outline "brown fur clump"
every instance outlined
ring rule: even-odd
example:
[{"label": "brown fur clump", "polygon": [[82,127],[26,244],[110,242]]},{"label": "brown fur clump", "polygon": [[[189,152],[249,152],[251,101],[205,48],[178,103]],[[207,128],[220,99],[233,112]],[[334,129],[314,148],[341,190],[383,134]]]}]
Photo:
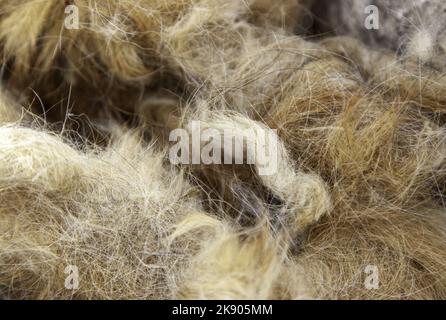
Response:
[{"label": "brown fur clump", "polygon": [[[1,155],[2,191],[0,253],[2,272],[0,279],[3,294],[11,298],[77,298],[98,299],[171,298],[184,295],[178,284],[194,255],[206,255],[211,240],[220,243],[230,255],[239,251],[238,236],[231,227],[202,211],[194,191],[179,173],[170,172],[163,168],[162,153],[142,149],[136,136],[127,134],[105,152],[84,154],[64,143],[59,138],[37,130],[3,125],[0,129],[1,141]],[[73,291],[65,289],[66,268],[77,267],[80,275],[79,290]],[[271,289],[265,288],[262,293],[249,292],[244,295],[236,292],[228,294],[228,298],[249,297],[268,297]],[[259,280],[263,284],[278,280],[266,271]],[[240,283],[241,288],[245,287],[248,280],[239,279],[237,273],[226,277]],[[269,262],[280,267],[280,257],[273,256]],[[275,239],[265,240],[265,246],[273,246]],[[259,248],[255,247],[246,249],[254,255]],[[245,268],[236,263],[234,267],[243,272]],[[222,257],[218,255],[213,258],[218,262]]]},{"label": "brown fur clump", "polygon": [[[0,96],[0,293],[5,297],[52,298],[312,299],[446,299],[445,142],[445,93],[444,66],[438,57],[426,60],[418,59],[416,43],[404,55],[369,47],[350,37],[332,37],[311,41],[303,38],[311,1],[283,0],[273,4],[262,0],[138,1],[114,0],[105,5],[95,1],[73,1],[80,7],[83,29],[61,31],[64,15],[62,2],[21,1],[20,5],[0,2],[0,39],[6,88],[16,92],[31,85],[46,106],[70,93],[74,114],[86,106],[97,109],[101,119],[92,122],[110,135],[104,146],[88,142],[78,130],[58,127],[41,119],[25,122],[10,93]],[[184,128],[189,135],[191,121],[200,121],[203,129],[214,129],[219,135],[230,129],[237,141],[261,142],[259,135],[246,136],[247,128],[259,132],[277,129],[277,170],[270,175],[261,175],[261,161],[248,164],[173,165],[168,158],[168,133],[177,128]],[[80,282],[78,290],[67,290],[65,268],[72,266],[79,268]],[[36,13],[33,24],[11,23],[15,18]],[[254,147],[246,145],[243,157],[260,156]],[[374,269],[378,276],[370,289],[367,274]],[[66,115],[67,107],[54,107],[55,112]],[[82,136],[73,140],[68,131]],[[55,116],[54,121],[68,120]]]},{"label": "brown fur clump", "polygon": [[[37,130],[3,125],[0,130],[1,140],[1,156],[2,190],[0,263],[2,267],[0,282],[7,296],[18,298],[52,298],[56,296],[64,298],[156,298],[167,297],[169,293],[167,278],[176,263],[184,263],[185,258],[168,249],[163,239],[179,220],[190,214],[200,212],[200,208],[192,200],[184,199],[188,193],[193,193],[179,175],[162,169],[162,155],[142,148],[135,136],[125,135],[118,144],[101,154],[83,154],[57,137]],[[64,288],[65,268],[75,265],[81,274],[81,289],[73,293]]]},{"label": "brown fur clump", "polygon": [[[171,24],[194,1],[168,1],[148,0],[128,1],[87,1],[83,0],[69,1],[50,0],[46,1],[25,0],[17,2],[2,1],[0,17],[0,44],[2,52],[0,60],[6,68],[7,83],[16,88],[27,90],[26,94],[30,96],[37,95],[43,104],[38,106],[50,111],[55,108],[51,114],[56,119],[64,118],[66,112],[74,108],[76,112],[84,112],[93,116],[100,114],[105,105],[121,110],[131,111],[146,88],[156,88],[156,83],[160,77],[168,77],[160,52],[161,29]],[[65,9],[68,5],[74,5],[78,8],[79,18],[78,28],[68,29],[64,24],[71,22]]]},{"label": "brown fur clump", "polygon": [[[422,89],[418,96],[407,87],[409,81],[415,81],[416,75],[411,74],[410,64],[393,59],[392,72],[388,82],[382,79],[381,69],[374,71],[365,61],[379,65],[379,61],[367,56],[358,42],[354,47],[343,47],[335,53],[342,54],[343,60],[336,55],[326,56],[323,62],[317,61],[296,72],[286,88],[282,89],[287,93],[282,102],[272,108],[266,122],[279,129],[279,133],[290,147],[301,165],[317,171],[330,186],[334,207],[333,212],[309,232],[301,259],[309,259],[309,265],[299,260],[312,271],[305,273],[319,283],[319,294],[327,298],[442,298],[444,294],[445,222],[443,202],[445,135],[438,117],[434,112],[443,98],[439,92]],[[371,291],[364,287],[361,273],[367,265],[377,266],[385,279],[380,290]],[[341,38],[324,43],[329,46],[342,44],[345,40]],[[434,86],[445,88],[445,82],[438,78]],[[404,90],[394,90],[395,83],[412,94],[406,96]],[[423,66],[423,74],[434,74],[428,67]],[[427,87],[432,79],[420,79]],[[325,66],[324,71],[318,74],[322,62]],[[384,55],[385,62],[391,58]]]},{"label": "brown fur clump", "polygon": [[[0,125],[0,163],[2,204],[0,208],[0,263],[2,270],[0,277],[1,295],[11,298],[49,299],[53,298],[112,299],[210,298],[224,295],[228,298],[274,298],[277,290],[287,298],[298,288],[290,288],[283,291],[276,288],[288,285],[289,267],[282,264],[286,256],[286,251],[267,229],[243,230],[235,223],[227,223],[204,211],[198,197],[198,191],[185,180],[181,172],[165,165],[164,152],[144,143],[138,133],[125,133],[104,150],[81,149],[58,136],[39,129],[25,128],[16,123]],[[212,282],[189,280],[197,272],[204,277],[202,260],[221,268],[227,282],[240,286],[238,290],[232,289],[225,293],[217,291],[212,281],[214,267],[208,269]],[[74,291],[66,289],[67,270],[74,267],[79,271],[79,289]],[[260,265],[259,271],[252,275],[263,289],[249,289],[251,278],[239,277],[250,266],[256,267]],[[239,260],[233,261],[233,273],[225,274],[224,258],[232,261],[233,254],[239,255]],[[242,262],[248,256],[252,256],[247,265]],[[249,243],[239,240],[242,236],[247,238]],[[263,267],[265,259],[271,267]],[[5,100],[2,105],[12,108]],[[268,271],[278,269],[273,275]]]},{"label": "brown fur clump", "polygon": [[[94,118],[104,117],[105,109],[113,116],[121,119],[133,114],[136,105],[159,91],[172,91],[178,94],[186,94],[180,67],[177,63],[177,52],[171,52],[169,47],[174,37],[170,38],[171,30],[190,27],[178,22],[186,15],[192,15],[200,21],[200,16],[208,17],[216,25],[223,8],[234,8],[257,24],[270,23],[295,29],[305,1],[281,0],[271,8],[262,0],[241,1],[193,0],[144,0],[132,1],[128,0],[96,1],[22,0],[18,2],[1,1],[0,18],[0,46],[2,53],[0,61],[5,68],[7,83],[11,88],[18,89],[34,100],[36,107],[54,121],[64,119],[68,112],[85,113]],[[67,28],[64,24],[73,22],[65,9],[69,5],[78,7],[79,23],[77,28]],[[297,14],[288,14],[288,9],[294,9]],[[16,23],[30,19],[33,23]],[[180,40],[183,46],[188,39],[184,38]],[[180,56],[182,60],[188,57]]]}]

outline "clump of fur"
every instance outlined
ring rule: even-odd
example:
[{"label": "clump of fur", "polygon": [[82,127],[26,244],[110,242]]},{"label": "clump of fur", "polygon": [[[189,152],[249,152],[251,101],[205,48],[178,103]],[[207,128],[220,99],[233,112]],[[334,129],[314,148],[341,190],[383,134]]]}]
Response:
[{"label": "clump of fur", "polygon": [[[234,38],[214,45],[220,31],[219,27],[213,28],[214,33],[199,33],[203,21],[195,27],[193,23],[199,21],[188,15],[183,18],[190,31],[183,30],[181,41],[188,34],[189,53],[203,54],[203,62],[190,58],[182,65],[187,73],[204,82],[197,94],[204,94],[209,102],[208,110],[234,109],[250,117],[264,120],[271,127],[279,129],[279,135],[292,153],[294,161],[302,168],[316,172],[328,183],[334,207],[332,214],[324,217],[308,233],[300,249],[307,251],[320,265],[311,264],[315,268],[304,268],[320,296],[332,298],[442,298],[444,293],[444,262],[445,255],[443,194],[445,137],[440,113],[443,100],[441,90],[446,85],[440,73],[428,65],[415,65],[411,60],[401,59],[389,53],[366,49],[360,42],[345,38],[331,38],[316,44],[274,30],[269,33],[244,23],[236,24],[234,18],[221,12],[220,28],[238,30]],[[386,274],[381,291],[371,292],[362,284],[366,265],[373,265]],[[218,175],[214,182],[217,186],[229,176],[218,170],[207,174]],[[329,257],[324,254],[331,242],[336,243],[340,238],[341,244],[334,245]],[[205,76],[204,71],[209,64],[217,69]],[[425,254],[420,255],[416,242],[422,243]],[[409,244],[403,239],[416,236],[417,240]],[[280,182],[287,181],[288,175],[279,175]],[[387,224],[405,227],[387,228]],[[290,199],[286,198],[285,203],[292,207]],[[234,64],[234,69],[221,69]],[[239,84],[230,88],[226,83]],[[296,261],[307,255],[297,255]],[[293,189],[299,189],[297,180]],[[397,236],[387,237],[388,232]],[[369,252],[381,248],[374,254]],[[205,57],[213,58],[204,62]]]},{"label": "clump of fur", "polygon": [[[278,170],[270,176],[259,175],[260,162],[250,165],[224,165],[172,166],[166,156],[167,139],[152,140],[144,135],[124,134],[114,125],[105,126],[113,138],[102,150],[26,124],[10,124],[12,103],[5,102],[0,114],[5,119],[0,129],[0,222],[0,283],[5,296],[29,298],[221,298],[280,299],[305,298],[356,299],[446,299],[445,142],[444,90],[446,85],[436,51],[426,50],[418,58],[365,47],[360,41],[345,37],[333,37],[311,42],[291,33],[295,28],[281,9],[296,6],[291,0],[269,6],[263,1],[235,1],[207,0],[190,2],[140,1],[137,7],[126,1],[112,1],[113,7],[131,19],[124,32],[136,34],[128,39],[128,47],[111,46],[110,56],[105,55],[103,37],[89,38],[94,52],[84,85],[92,88],[94,99],[101,95],[90,81],[97,78],[96,62],[100,60],[108,82],[115,78],[125,89],[152,67],[148,60],[171,71],[184,86],[175,92],[168,81],[161,80],[155,95],[144,77],[141,104],[129,99],[140,132],[151,132],[156,123],[162,135],[177,127],[186,128],[190,120],[199,120],[220,132],[230,128],[242,142],[245,128],[278,129]],[[36,47],[46,21],[42,17],[26,50],[22,53],[5,30],[0,40],[8,58],[10,87],[20,88],[19,82],[46,78],[55,80],[54,61],[43,56],[35,61],[52,67],[36,69],[29,78],[15,71],[25,67]],[[64,289],[65,266],[74,264],[80,269],[81,288],[74,292]],[[2,3],[7,10],[0,16],[3,26],[18,10],[39,4],[25,0],[20,7]],[[369,266],[378,270],[379,287],[370,289],[365,282]],[[96,9],[90,2],[83,6],[99,16],[111,14],[102,5]],[[74,49],[58,52],[65,62],[80,53]],[[85,103],[84,97],[73,90],[72,97]],[[47,13],[60,5],[49,1]],[[110,108],[122,99],[112,95]],[[148,11],[157,18],[144,20]],[[257,152],[247,147],[246,156]],[[44,94],[54,92],[42,86]],[[160,9],[172,5],[169,12]],[[117,87],[108,83],[111,91]]]},{"label": "clump of fur", "polygon": [[[168,1],[148,0],[128,1],[62,1],[54,0],[46,1],[25,0],[13,3],[1,1],[0,26],[0,39],[1,61],[6,77],[6,85],[32,100],[37,112],[44,113],[47,118],[56,121],[65,120],[67,113],[84,113],[93,118],[101,118],[111,115],[118,118],[131,115],[135,105],[139,103],[145,91],[157,91],[159,87],[158,83],[163,81],[168,89],[174,88],[179,81],[172,73],[160,54],[161,46],[161,29],[175,21],[195,1]],[[78,11],[79,23],[77,27],[65,26],[73,21],[66,10],[68,5],[75,6]]]},{"label": "clump of fur", "polygon": [[[177,263],[185,263],[185,257],[163,245],[163,239],[180,219],[200,212],[200,208],[193,196],[193,190],[180,175],[163,168],[161,154],[139,145],[140,140],[135,135],[126,135],[106,152],[83,154],[57,137],[41,131],[4,125],[0,130],[1,141],[0,146],[1,194],[2,204],[0,210],[1,227],[0,264],[2,268],[0,282],[9,297],[32,298],[142,298],[168,298],[171,273]],[[72,265],[79,269],[80,283],[79,290],[72,291],[65,288],[65,268]]]},{"label": "clump of fur", "polygon": [[[375,48],[385,48],[397,51],[407,51],[415,55],[419,53],[419,58],[426,57],[427,53],[423,49],[432,50],[431,54],[440,53],[437,49],[441,49],[441,44],[446,34],[446,26],[444,21],[446,5],[442,0],[352,0],[322,0],[316,2],[312,9],[315,16],[316,26],[320,31],[340,35],[346,35],[354,37]],[[371,30],[366,27],[369,16],[375,24]],[[366,10],[372,6],[374,10]]]},{"label": "clump of fur", "polygon": [[[320,219],[324,215],[329,213],[331,208],[331,201],[324,182],[316,175],[300,171],[294,164],[290,158],[287,150],[275,133],[267,127],[248,118],[235,114],[216,113],[203,121],[202,130],[213,129],[221,135],[213,138],[223,142],[222,151],[224,159],[230,158],[232,163],[248,163],[248,159],[251,160],[254,170],[258,177],[259,182],[285,205],[278,210],[279,218],[289,233],[294,236],[305,230]],[[246,156],[242,159],[234,159],[234,150],[244,149]],[[230,143],[226,145],[228,138],[223,135],[229,133],[233,136]],[[263,143],[267,147],[262,149]]]},{"label": "clump of fur", "polygon": [[245,239],[241,240],[239,235],[232,233],[224,233],[219,237],[207,243],[204,250],[193,259],[192,265],[178,291],[178,297],[188,299],[294,299],[312,299],[311,290],[306,282],[305,276],[299,265],[290,261],[287,254],[287,246],[273,238],[269,231],[263,227],[250,232]]},{"label": "clump of fur", "polygon": [[[84,0],[68,1],[49,0],[44,2],[33,0],[23,0],[13,3],[0,1],[0,39],[1,63],[5,68],[7,86],[33,99],[35,107],[53,121],[64,119],[71,112],[87,114],[91,117],[99,119],[110,115],[120,119],[132,116],[136,106],[160,92],[173,92],[187,100],[182,71],[177,62],[176,52],[171,52],[169,48],[173,40],[171,30],[188,27],[178,22],[185,16],[193,14],[196,24],[211,17],[212,23],[218,23],[218,16],[212,16],[219,12],[230,12],[224,8],[236,7],[244,17],[259,25],[270,23],[275,26],[287,26],[294,30],[305,7],[297,0],[281,0],[272,7],[260,0],[222,2],[213,0],[142,0],[88,1]],[[78,8],[79,18],[78,27],[67,27],[73,20],[66,8],[70,5]],[[188,39],[182,38],[183,45]],[[287,9],[296,10],[294,14]]]},{"label": "clump of fur", "polygon": [[[125,133],[105,150],[81,150],[58,136],[41,130],[23,127],[17,124],[3,124],[0,128],[0,190],[1,203],[0,210],[0,286],[2,295],[11,298],[46,299],[58,298],[105,299],[228,298],[274,298],[277,291],[287,297],[278,287],[288,285],[288,267],[282,266],[287,253],[280,241],[272,237],[268,230],[255,231],[256,236],[234,224],[222,221],[214,215],[206,213],[200,203],[197,190],[188,183],[180,172],[164,163],[164,153],[144,143],[136,133]],[[217,290],[213,283],[215,267],[220,266],[225,275],[222,289],[229,284],[240,284],[239,289]],[[261,291],[252,287],[251,279],[239,276],[252,267],[261,269],[254,275]],[[70,269],[75,267],[79,277],[78,288],[66,287]],[[208,284],[204,279],[202,259],[211,265]],[[230,259],[234,269],[233,273],[225,273],[224,258]],[[200,273],[203,282],[197,281],[196,272]],[[237,261],[231,258],[235,253],[241,256]],[[247,234],[251,241],[241,240]],[[252,255],[252,259],[246,260],[246,254]],[[223,257],[219,250],[228,252]],[[264,266],[267,260],[271,268]],[[271,255],[265,259],[264,253]],[[277,269],[277,274],[269,273]],[[293,292],[298,288],[289,288]]]}]

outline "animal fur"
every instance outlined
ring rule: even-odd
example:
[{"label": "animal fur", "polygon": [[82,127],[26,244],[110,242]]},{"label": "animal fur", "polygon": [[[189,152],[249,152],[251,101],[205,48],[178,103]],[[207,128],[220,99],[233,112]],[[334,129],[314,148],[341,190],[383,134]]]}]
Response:
[{"label": "animal fur", "polygon": [[[421,56],[417,40],[402,54],[362,43],[363,38],[329,36],[312,40],[303,36],[310,31],[308,24],[313,1],[284,0],[271,3],[261,0],[109,1],[107,5],[100,1],[23,0],[15,3],[0,0],[0,47],[3,70],[3,87],[0,99],[0,294],[7,298],[46,299],[62,298],[111,299],[446,299],[446,220],[444,203],[446,180],[445,90],[444,67],[438,49]],[[270,176],[259,175],[259,165],[172,165],[168,158],[168,132],[179,127],[188,130],[191,121],[199,121],[220,132],[230,128],[242,142],[244,128],[276,129],[279,140],[277,172]],[[69,3],[80,7],[81,29],[64,30],[65,7]],[[77,266],[80,278],[78,290],[65,288],[67,266]],[[365,285],[367,265],[379,270],[379,286],[373,290]],[[92,125],[103,134],[100,142],[84,132],[82,127]],[[435,49],[441,47],[440,39],[428,31]],[[246,148],[247,155],[256,151]]]},{"label": "animal fur", "polygon": [[[440,0],[322,0],[315,3],[314,13],[318,18],[318,27],[321,31],[334,33],[338,35],[349,35],[359,39],[372,46],[385,48],[410,54],[425,61],[443,56],[446,48],[446,26],[445,22],[446,12],[446,3]],[[375,19],[378,24],[376,30],[366,30],[365,21],[370,12],[365,10],[370,5],[376,6],[379,16]]]}]

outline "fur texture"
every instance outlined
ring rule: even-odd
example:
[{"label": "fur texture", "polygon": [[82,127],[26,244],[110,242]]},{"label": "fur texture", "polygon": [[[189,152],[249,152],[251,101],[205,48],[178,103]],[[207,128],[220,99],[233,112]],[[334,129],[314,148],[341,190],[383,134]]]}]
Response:
[{"label": "fur texture", "polygon": [[[314,11],[318,19],[318,28],[324,32],[330,32],[340,35],[349,35],[359,39],[372,46],[385,48],[410,54],[425,61],[440,57],[445,54],[446,44],[446,26],[445,22],[446,12],[446,3],[440,0],[326,0],[320,0],[315,5]],[[371,5],[375,6],[378,10],[375,20],[378,24],[376,30],[367,30],[365,26],[366,19],[372,12],[364,10]]]},{"label": "fur texture", "polygon": [[[0,0],[0,45],[5,92],[0,95],[0,294],[8,298],[97,298],[266,299],[446,299],[445,132],[445,69],[438,49],[423,57],[419,44],[408,45],[405,55],[365,45],[359,36],[306,39],[312,1],[283,0],[272,3],[263,0],[125,1],[52,1],[22,0],[15,4]],[[203,129],[232,130],[239,141],[246,139],[243,129],[276,129],[278,170],[270,176],[259,175],[260,163],[240,165],[173,165],[168,158],[168,133],[177,128],[189,130],[191,121],[202,121]],[[68,3],[79,6],[81,26],[80,30],[64,30],[65,7]],[[67,290],[65,269],[70,266],[78,267],[80,279],[78,290]],[[378,270],[379,284],[375,289],[366,285],[369,266]],[[80,128],[90,125],[103,133],[100,143]],[[442,46],[437,35],[428,30],[434,47]],[[258,151],[246,147],[246,158]],[[249,137],[259,144],[259,136]],[[84,112],[90,120],[81,120]]]}]

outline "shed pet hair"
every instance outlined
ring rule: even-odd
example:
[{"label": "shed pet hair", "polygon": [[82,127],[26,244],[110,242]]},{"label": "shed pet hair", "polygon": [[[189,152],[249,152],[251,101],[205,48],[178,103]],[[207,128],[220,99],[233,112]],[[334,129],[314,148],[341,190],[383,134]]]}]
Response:
[{"label": "shed pet hair", "polygon": [[[2,65],[0,99],[0,297],[27,299],[446,299],[446,134],[445,123],[446,87],[442,29],[398,28],[400,47],[347,30],[339,33],[331,21],[348,16],[346,6],[335,7],[344,14],[328,16],[319,12],[320,1],[298,0],[112,0],[108,1],[0,0],[0,60]],[[222,134],[230,129],[239,141],[247,139],[243,129],[274,130],[277,141],[277,170],[270,175],[261,175],[259,162],[235,164],[173,164],[169,158],[169,132],[183,128],[188,135],[191,122],[198,121]],[[79,10],[79,29],[66,28],[66,5],[75,5]],[[441,1],[426,1],[426,12],[437,13],[432,19],[445,20],[436,8]],[[399,1],[407,16],[415,15],[418,5],[408,6]],[[76,285],[67,281],[67,270],[79,273]],[[324,21],[325,34],[315,34],[319,21]],[[244,156],[252,156],[257,151],[247,145]],[[413,30],[425,30],[429,41]],[[248,137],[258,145],[260,136]]]}]

